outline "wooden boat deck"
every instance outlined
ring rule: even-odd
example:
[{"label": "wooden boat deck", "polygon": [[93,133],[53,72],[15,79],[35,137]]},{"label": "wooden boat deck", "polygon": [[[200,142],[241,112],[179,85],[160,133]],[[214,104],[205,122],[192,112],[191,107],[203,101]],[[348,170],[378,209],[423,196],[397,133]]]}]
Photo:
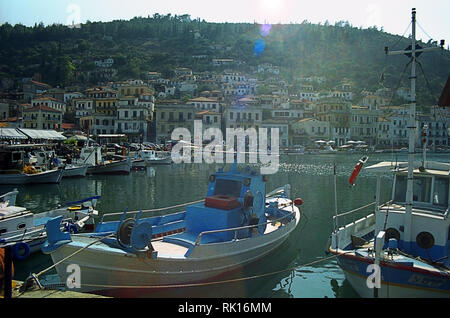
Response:
[{"label": "wooden boat deck", "polygon": [[172,257],[179,258],[177,257],[185,258],[185,255],[189,249],[185,247],[177,244],[176,244],[165,242],[159,240],[157,241],[153,241],[152,244],[154,250],[158,252],[160,257],[161,256]]}]

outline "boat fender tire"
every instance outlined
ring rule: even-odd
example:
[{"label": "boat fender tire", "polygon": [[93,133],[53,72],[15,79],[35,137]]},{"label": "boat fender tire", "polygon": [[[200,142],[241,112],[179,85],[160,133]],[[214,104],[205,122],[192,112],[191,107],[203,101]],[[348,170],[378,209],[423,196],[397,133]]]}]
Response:
[{"label": "boat fender tire", "polygon": [[419,247],[425,249],[429,249],[433,247],[435,242],[434,236],[431,233],[427,232],[422,232],[418,234],[416,238],[416,242]]},{"label": "boat fender tire", "polygon": [[394,238],[395,239],[398,241],[400,241],[400,233],[397,229],[393,228],[388,228],[385,232],[385,243],[388,243],[390,239]]},{"label": "boat fender tire", "polygon": [[[16,244],[15,244],[12,249],[13,255],[14,258],[18,260],[23,260],[27,258],[30,254],[30,248],[28,244],[24,242],[20,242]],[[23,250],[23,253],[20,252]]]}]

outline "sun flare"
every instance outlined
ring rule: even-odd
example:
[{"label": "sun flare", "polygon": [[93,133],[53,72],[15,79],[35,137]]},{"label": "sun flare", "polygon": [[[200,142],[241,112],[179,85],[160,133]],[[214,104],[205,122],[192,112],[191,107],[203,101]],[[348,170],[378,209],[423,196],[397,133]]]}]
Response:
[{"label": "sun flare", "polygon": [[261,0],[261,5],[262,9],[268,13],[279,13],[282,9],[284,5],[284,1],[282,0]]}]

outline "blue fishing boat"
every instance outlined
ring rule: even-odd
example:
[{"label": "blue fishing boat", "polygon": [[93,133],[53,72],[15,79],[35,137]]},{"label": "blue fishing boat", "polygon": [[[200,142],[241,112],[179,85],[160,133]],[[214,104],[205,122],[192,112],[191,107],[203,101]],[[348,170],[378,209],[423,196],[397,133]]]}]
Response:
[{"label": "blue fishing boat", "polygon": [[[226,172],[220,169],[209,177],[206,199],[186,205],[185,211],[152,217],[142,217],[146,211],[116,213],[118,219],[111,221],[101,221],[97,226],[94,233],[72,235],[60,231],[60,217],[48,222],[47,227],[48,239],[43,248],[44,252],[50,254],[62,283],[66,282],[69,274],[66,269],[71,264],[79,265],[82,275],[78,291],[120,296],[144,296],[153,291],[221,280],[227,275],[237,271],[247,264],[260,260],[282,244],[299,223],[301,199],[290,200],[290,189],[288,185],[266,194],[266,177],[248,168],[240,172],[235,163],[230,171]],[[113,215],[104,215],[105,218]]]},{"label": "blue fishing boat", "polygon": [[[383,162],[364,168],[377,174],[377,189],[374,213],[340,227],[339,218],[361,210],[357,209],[346,213],[334,215],[335,228],[331,236],[329,251],[337,256],[338,265],[344,270],[346,278],[361,297],[395,297],[399,298],[410,297],[450,297],[450,261],[449,257],[450,245],[449,191],[450,163],[426,161],[426,146],[423,146],[423,161],[414,161],[415,143],[415,63],[419,53],[438,49],[437,47],[423,49],[415,45],[415,36],[416,10],[412,10],[412,45],[406,51],[390,52],[386,49],[386,53],[399,54],[406,54],[411,57],[412,69],[411,79],[412,85],[412,97],[409,121],[409,147],[408,162],[397,163]],[[381,175],[387,171],[393,174],[393,187],[391,201],[381,204],[380,190],[383,186]],[[349,183],[354,183],[357,176],[366,160],[359,163],[352,174]],[[425,125],[422,133],[424,145],[427,145]]]}]

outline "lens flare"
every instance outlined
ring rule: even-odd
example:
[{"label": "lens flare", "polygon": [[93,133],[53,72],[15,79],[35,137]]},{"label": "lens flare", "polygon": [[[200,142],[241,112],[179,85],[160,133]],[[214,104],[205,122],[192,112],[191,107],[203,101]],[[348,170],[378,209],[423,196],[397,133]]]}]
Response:
[{"label": "lens flare", "polygon": [[261,56],[264,51],[266,46],[266,42],[262,39],[257,39],[254,46],[254,55],[257,56]]},{"label": "lens flare", "polygon": [[260,32],[261,36],[265,37],[268,36],[272,28],[272,25],[266,23],[261,26]]}]

